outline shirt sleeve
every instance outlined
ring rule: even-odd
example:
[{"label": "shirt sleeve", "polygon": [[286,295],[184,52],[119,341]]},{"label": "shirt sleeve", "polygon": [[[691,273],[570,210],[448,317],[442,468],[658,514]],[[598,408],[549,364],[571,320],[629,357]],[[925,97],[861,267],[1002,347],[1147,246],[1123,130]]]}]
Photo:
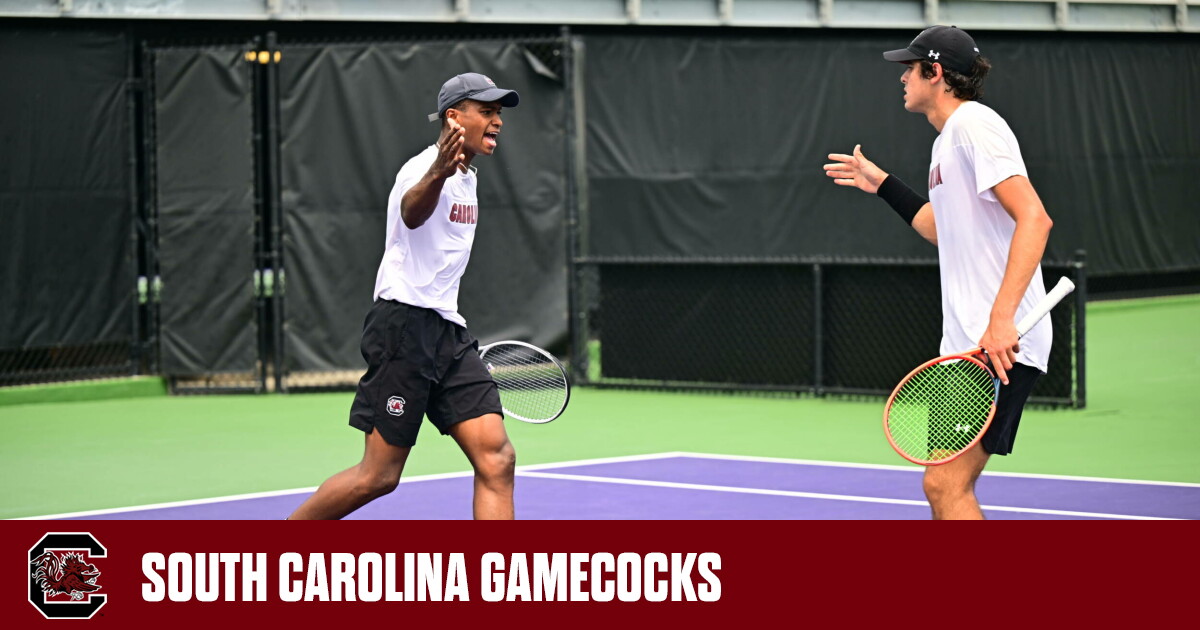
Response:
[{"label": "shirt sleeve", "polygon": [[1015,135],[1003,120],[994,120],[982,119],[970,129],[967,140],[971,148],[971,155],[975,173],[977,195],[991,197],[991,188],[1014,175],[1028,176]]},{"label": "shirt sleeve", "polygon": [[389,194],[388,205],[388,216],[387,243],[391,243],[397,240],[402,229],[407,229],[402,219],[401,214],[402,201],[404,194],[419,182],[428,170],[432,160],[423,160],[423,154],[414,157],[405,163],[397,174],[392,190]]},{"label": "shirt sleeve", "polygon": [[401,197],[409,190],[419,182],[426,173],[430,164],[424,160],[420,159],[411,159],[403,166],[397,175],[395,186],[399,196]]}]

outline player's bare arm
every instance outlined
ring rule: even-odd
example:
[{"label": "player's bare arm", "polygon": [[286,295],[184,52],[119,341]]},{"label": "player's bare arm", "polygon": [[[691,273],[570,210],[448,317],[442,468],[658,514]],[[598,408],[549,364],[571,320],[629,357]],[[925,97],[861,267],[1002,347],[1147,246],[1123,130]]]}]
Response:
[{"label": "player's bare arm", "polygon": [[435,210],[445,181],[457,171],[465,172],[465,155],[462,151],[464,140],[464,128],[451,118],[447,119],[438,141],[438,154],[423,178],[403,195],[401,202],[401,213],[404,224],[410,229],[416,229],[425,223]]},{"label": "player's bare arm", "polygon": [[[825,172],[837,185],[855,187],[871,194],[877,194],[881,185],[890,175],[866,158],[861,149],[861,145],[856,145],[852,154],[831,153],[827,158],[834,161],[824,165]],[[924,238],[933,244],[937,245],[936,227],[931,203],[926,202],[913,216],[911,226]]]},{"label": "player's bare arm", "polygon": [[1018,337],[1014,321],[1017,308],[1042,258],[1053,223],[1027,177],[1016,175],[996,185],[992,190],[1005,210],[1016,222],[1003,279],[991,309],[989,325],[978,344],[988,352],[998,376],[1004,384],[1008,384],[1007,371],[1011,369],[1019,348]]}]

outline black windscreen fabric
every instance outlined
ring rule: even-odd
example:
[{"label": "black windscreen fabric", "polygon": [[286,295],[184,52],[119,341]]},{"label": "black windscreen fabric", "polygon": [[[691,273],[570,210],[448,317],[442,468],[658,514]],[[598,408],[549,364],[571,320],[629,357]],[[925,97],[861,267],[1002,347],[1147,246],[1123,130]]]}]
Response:
[{"label": "black windscreen fabric", "polygon": [[903,117],[898,65],[871,63],[893,39],[877,35],[836,39],[797,31],[796,38],[588,37],[585,67],[589,233],[589,254],[600,256],[734,256],[851,255],[929,256],[925,243],[878,201],[831,185],[820,168],[829,152],[849,152],[858,141],[871,158],[903,167],[899,176],[918,185],[924,179],[921,161],[935,135],[929,125],[897,124]]},{"label": "black windscreen fabric", "polygon": [[0,28],[0,82],[5,97],[0,98],[0,270],[0,350],[131,341],[135,278],[131,229],[128,116],[125,89],[127,43],[123,33],[27,27],[9,21]]},{"label": "black windscreen fabric", "polygon": [[[927,258],[934,251],[875,197],[830,183],[822,168],[830,152],[848,153],[860,142],[867,157],[921,190],[936,132],[924,117],[904,111],[899,65],[882,61],[880,52],[905,45],[915,32],[801,31],[787,38],[588,35],[585,72],[589,253],[596,256],[810,256]],[[1019,137],[1031,180],[1056,223],[1046,258],[1066,261],[1076,249],[1086,248],[1092,273],[1159,271],[1200,267],[1200,225],[1191,209],[1200,192],[1200,125],[1194,111],[1200,99],[1200,49],[1193,38],[1153,35],[982,33],[975,38],[994,65],[983,100],[1003,115]]]},{"label": "black windscreen fabric", "polygon": [[1200,42],[1194,37],[1186,39],[1166,35],[1130,36],[1098,35],[1069,38],[1032,37],[1009,34],[987,34],[977,39],[996,67],[986,86],[985,100],[1004,115],[1018,137],[1030,177],[1056,224],[1048,256],[1062,261],[1077,248],[1087,249],[1090,274],[1149,273],[1200,268],[1200,223],[1194,210],[1200,197],[1200,109]]},{"label": "black windscreen fabric", "polygon": [[251,371],[257,358],[254,294],[255,218],[252,79],[252,66],[243,59],[243,49],[222,49],[165,49],[155,51],[153,63],[159,270],[162,283],[160,312],[161,366],[166,375],[187,375]]},{"label": "black windscreen fabric", "polygon": [[285,315],[286,370],[293,371],[362,368],[359,346],[363,320],[370,307],[377,270],[383,251],[388,195],[401,165],[438,139],[438,124],[426,121],[444,80],[466,71],[480,72],[521,94],[520,106],[504,110],[504,127],[496,154],[473,160],[478,171],[480,216],[471,261],[461,285],[459,308],[473,334],[484,342],[504,338],[527,339],[544,346],[566,336],[565,183],[565,98],[561,80],[536,73],[519,42],[467,41],[456,43],[398,43],[283,47],[280,67],[284,257],[287,280]]}]

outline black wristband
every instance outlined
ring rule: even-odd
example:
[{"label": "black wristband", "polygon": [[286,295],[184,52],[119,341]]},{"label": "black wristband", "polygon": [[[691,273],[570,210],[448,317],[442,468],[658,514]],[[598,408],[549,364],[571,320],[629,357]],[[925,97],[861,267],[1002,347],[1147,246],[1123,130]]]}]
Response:
[{"label": "black wristband", "polygon": [[889,204],[892,208],[907,224],[911,225],[916,215],[928,201],[910,188],[905,183],[895,176],[889,174],[880,185],[877,191],[877,195]]}]

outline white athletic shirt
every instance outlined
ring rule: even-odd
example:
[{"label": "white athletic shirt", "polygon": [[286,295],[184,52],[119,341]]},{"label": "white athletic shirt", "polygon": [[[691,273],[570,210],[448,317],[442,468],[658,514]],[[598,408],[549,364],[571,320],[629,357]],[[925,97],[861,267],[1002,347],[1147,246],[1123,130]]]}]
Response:
[{"label": "white athletic shirt", "polygon": [[[1016,221],[1004,211],[991,188],[1012,176],[1027,174],[1016,138],[1007,124],[995,111],[981,103],[970,101],[962,104],[950,116],[933,146],[929,176],[929,189],[936,222],[942,291],[943,331],[940,350],[942,354],[965,351],[977,346],[988,326],[991,309],[1003,278]],[[1052,327],[1048,315],[1020,340],[1019,362],[1046,372],[1052,339]],[[1045,295],[1040,263],[1017,310],[1015,320],[1019,322]]]},{"label": "white athletic shirt", "polygon": [[410,229],[404,224],[401,214],[401,202],[403,195],[423,178],[434,161],[438,150],[436,145],[432,145],[405,163],[398,174],[388,202],[385,250],[378,272],[374,292],[374,299],[387,299],[434,310],[447,320],[466,327],[465,320],[458,312],[458,295],[461,278],[468,264],[478,219],[477,181],[473,167],[465,173],[459,171],[445,181],[437,206],[426,222],[416,229]]}]

